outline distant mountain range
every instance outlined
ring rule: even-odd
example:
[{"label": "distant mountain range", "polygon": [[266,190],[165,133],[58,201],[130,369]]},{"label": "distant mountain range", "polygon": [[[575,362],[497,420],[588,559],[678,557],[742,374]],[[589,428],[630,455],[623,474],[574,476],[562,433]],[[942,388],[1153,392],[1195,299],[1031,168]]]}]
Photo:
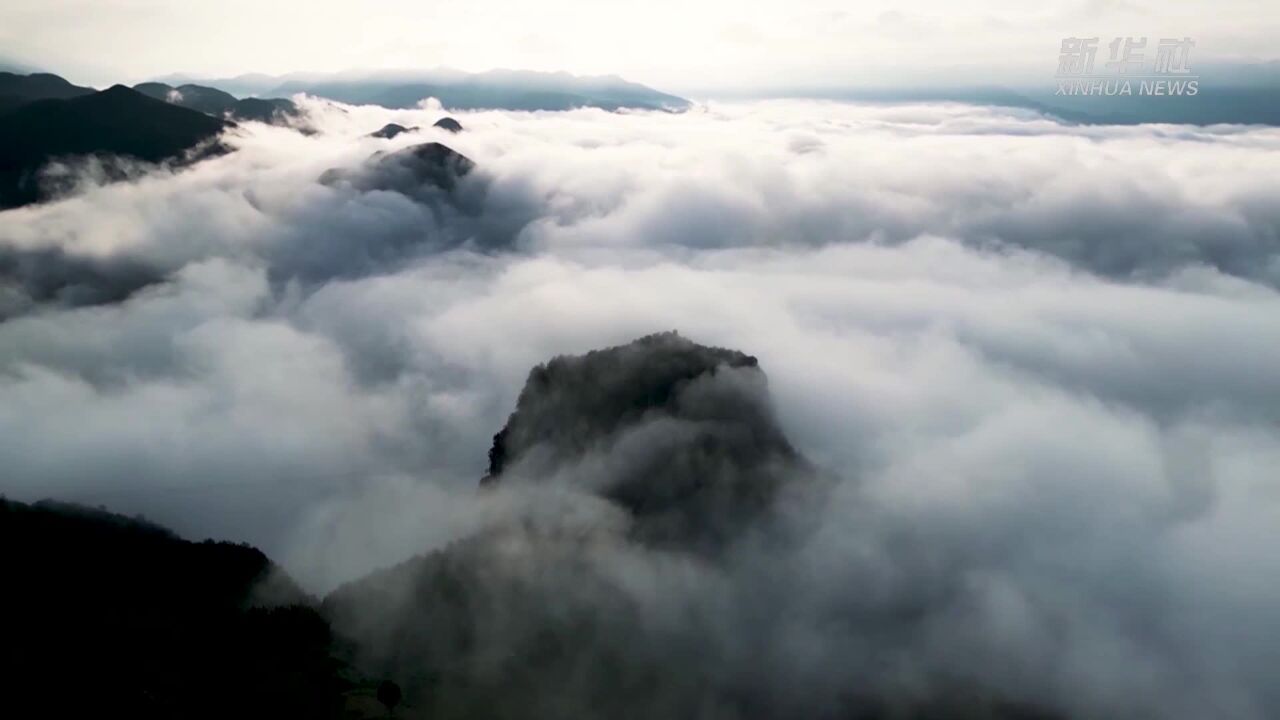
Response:
[{"label": "distant mountain range", "polygon": [[31,74],[43,72],[40,69],[16,58],[0,55],[0,71],[21,74]]},{"label": "distant mountain range", "polygon": [[1149,123],[1189,124],[1197,125],[1234,124],[1280,125],[1280,61],[1262,63],[1225,63],[1207,64],[1197,68],[1197,91],[1195,95],[1142,95],[1138,88],[1139,81],[1132,81],[1133,94],[1106,94],[1076,95],[1058,94],[1056,78],[1046,77],[1042,83],[1011,86],[939,84],[896,87],[789,87],[735,93],[730,96],[745,99],[780,97],[885,103],[952,102],[1020,108],[1052,116],[1071,123],[1127,125]]},{"label": "distant mountain range", "polygon": [[[249,121],[286,125],[308,132],[297,104],[278,96],[303,93],[351,104],[377,104],[392,108],[414,107],[429,97],[457,109],[567,110],[576,108],[682,110],[690,106],[688,101],[617,77],[578,77],[563,73],[500,71],[475,74],[443,70],[424,72],[345,73],[334,75],[246,76],[198,83],[184,77],[141,83],[131,89],[120,85],[99,92],[52,74],[0,72],[0,209],[42,201],[64,190],[42,171],[55,159],[81,156],[120,157],[152,162],[189,160],[193,149],[201,156],[224,149],[211,142],[230,122]],[[120,163],[105,164],[108,177],[123,176]],[[253,96],[239,99],[234,93]]]},{"label": "distant mountain range", "polygon": [[[20,74],[0,71],[0,208],[24,205],[58,193],[38,172],[54,158],[82,155],[121,156],[151,162],[183,160],[198,146],[203,154],[218,149],[208,142],[233,121],[256,121],[291,126],[307,132],[297,105],[281,96],[304,93],[345,103],[382,105],[391,108],[414,107],[429,97],[455,109],[567,110],[585,108],[679,111],[691,106],[688,100],[613,76],[581,77],[568,74],[500,70],[474,74],[452,70],[351,72],[327,75],[299,74],[280,76],[251,75],[201,82],[179,77],[139,84],[132,89],[117,85],[101,93],[47,73]],[[1179,123],[1203,125],[1224,123],[1280,125],[1280,62],[1249,65],[1205,67],[1196,96],[1059,96],[1048,81],[1044,88],[954,87],[866,90],[796,90],[785,95],[874,102],[956,102],[1024,108],[1070,122],[1096,124]]]},{"label": "distant mountain range", "polygon": [[288,96],[303,93],[351,104],[374,104],[392,108],[411,108],[427,98],[436,98],[449,109],[565,110],[588,107],[610,110],[633,109],[680,111],[691,106],[688,100],[613,76],[583,77],[560,73],[498,70],[474,74],[442,69],[429,71],[403,71],[351,72],[325,75],[313,74],[295,74],[282,76],[248,75],[219,79],[201,79],[178,75],[159,79],[167,83],[197,83],[244,95]]},{"label": "distant mountain range", "polygon": [[273,124],[289,124],[301,117],[301,112],[295,103],[285,98],[254,98],[238,99],[233,95],[217,88],[188,83],[175,87],[161,82],[148,82],[135,85],[134,90],[153,98],[217,117],[240,121],[255,121]]}]

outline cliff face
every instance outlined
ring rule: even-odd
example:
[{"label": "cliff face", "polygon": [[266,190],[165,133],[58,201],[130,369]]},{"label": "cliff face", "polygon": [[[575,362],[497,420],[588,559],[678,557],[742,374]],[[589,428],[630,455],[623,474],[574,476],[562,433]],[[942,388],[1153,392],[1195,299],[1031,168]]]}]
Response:
[{"label": "cliff face", "polygon": [[765,376],[752,356],[732,350],[702,346],[671,332],[575,357],[559,357],[533,370],[507,423],[493,440],[485,482],[564,482],[618,504],[635,518],[637,535],[648,540],[681,546],[724,541],[765,511],[782,484],[808,470],[775,421],[767,393]]},{"label": "cliff face", "polygon": [[406,711],[430,717],[689,717],[709,708],[711,718],[746,700],[741,680],[701,624],[715,619],[717,596],[705,583],[720,571],[729,548],[753,529],[765,527],[773,502],[789,483],[804,483],[813,473],[775,423],[763,375],[755,358],[737,351],[700,345],[671,332],[578,356],[560,356],[532,370],[513,413],[495,438],[483,487],[491,493],[510,493],[519,508],[514,514],[446,548],[348,584],[325,598],[323,609],[338,636],[350,639],[350,663],[369,675],[395,677],[406,689]]}]

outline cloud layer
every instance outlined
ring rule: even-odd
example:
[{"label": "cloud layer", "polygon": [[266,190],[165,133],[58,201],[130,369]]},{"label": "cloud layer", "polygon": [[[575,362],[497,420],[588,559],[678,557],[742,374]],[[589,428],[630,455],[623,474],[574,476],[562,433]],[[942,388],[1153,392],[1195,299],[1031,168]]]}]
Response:
[{"label": "cloud layer", "polygon": [[[21,500],[50,496],[144,513],[181,531],[256,543],[317,591],[468,535],[513,511],[502,500],[476,494],[492,436],[507,420],[530,368],[559,354],[580,353],[671,328],[702,343],[740,349],[758,358],[789,441],[836,481],[827,502],[802,520],[809,532],[784,558],[730,564],[729,586],[798,589],[725,614],[731,626],[763,607],[778,614],[738,657],[762,657],[757,669],[819,693],[870,673],[905,688],[919,669],[980,679],[1005,694],[1087,717],[1264,718],[1280,710],[1274,675],[1280,643],[1280,486],[1280,321],[1280,131],[1237,127],[1066,127],[1024,112],[960,106],[860,106],[807,103],[712,105],[682,115],[469,113],[458,136],[430,128],[440,110],[396,111],[307,103],[317,135],[246,123],[229,141],[239,150],[180,173],[152,172],[54,204],[0,213],[0,439],[1,491]],[[316,182],[328,168],[357,168],[372,152],[439,140],[478,163],[451,194],[406,195]],[[686,585],[640,549],[633,592]],[[881,638],[867,633],[903,607],[920,607],[919,620]],[[390,121],[428,128],[387,141],[364,136]]]}]

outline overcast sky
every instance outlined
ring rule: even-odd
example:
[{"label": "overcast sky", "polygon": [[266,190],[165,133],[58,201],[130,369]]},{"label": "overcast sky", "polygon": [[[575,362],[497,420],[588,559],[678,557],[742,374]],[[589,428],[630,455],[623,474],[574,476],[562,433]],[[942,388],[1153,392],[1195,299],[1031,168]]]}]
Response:
[{"label": "overcast sky", "polygon": [[357,68],[424,68],[446,66],[475,71],[497,67],[613,74],[679,91],[787,85],[859,86],[940,80],[974,83],[1036,79],[1054,71],[1060,39],[1068,35],[1101,36],[1193,37],[1197,59],[1271,60],[1280,57],[1273,44],[1280,31],[1280,5],[1273,0],[1041,0],[979,0],[962,4],[943,0],[851,3],[846,0],[794,0],[785,3],[754,0],[576,0],[431,2],[420,0],[382,0],[374,5],[336,0],[6,0],[0,6],[0,55],[93,84],[138,80],[178,72],[217,77],[250,72],[336,71]]}]

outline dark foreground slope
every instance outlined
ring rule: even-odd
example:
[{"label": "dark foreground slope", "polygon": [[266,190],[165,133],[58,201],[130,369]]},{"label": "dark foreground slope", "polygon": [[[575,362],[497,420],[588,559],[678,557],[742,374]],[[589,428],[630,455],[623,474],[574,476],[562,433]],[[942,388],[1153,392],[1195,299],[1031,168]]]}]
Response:
[{"label": "dark foreground slope", "polygon": [[0,500],[0,565],[4,589],[0,597],[0,616],[5,619],[4,639],[0,644],[0,677],[6,714],[10,717],[244,718],[333,717],[340,695],[335,667],[330,658],[327,624],[307,605],[309,599],[259,551],[246,545],[186,541],[153,524],[83,507],[45,502],[30,505]]},{"label": "dark foreground slope", "polygon": [[50,189],[41,184],[38,171],[52,160],[77,156],[119,156],[153,163],[185,159],[191,152],[219,152],[213,141],[227,126],[226,122],[204,114],[151,98],[118,84],[101,92],[65,100],[44,100],[32,103],[0,117],[0,209],[36,202],[47,197]]}]

